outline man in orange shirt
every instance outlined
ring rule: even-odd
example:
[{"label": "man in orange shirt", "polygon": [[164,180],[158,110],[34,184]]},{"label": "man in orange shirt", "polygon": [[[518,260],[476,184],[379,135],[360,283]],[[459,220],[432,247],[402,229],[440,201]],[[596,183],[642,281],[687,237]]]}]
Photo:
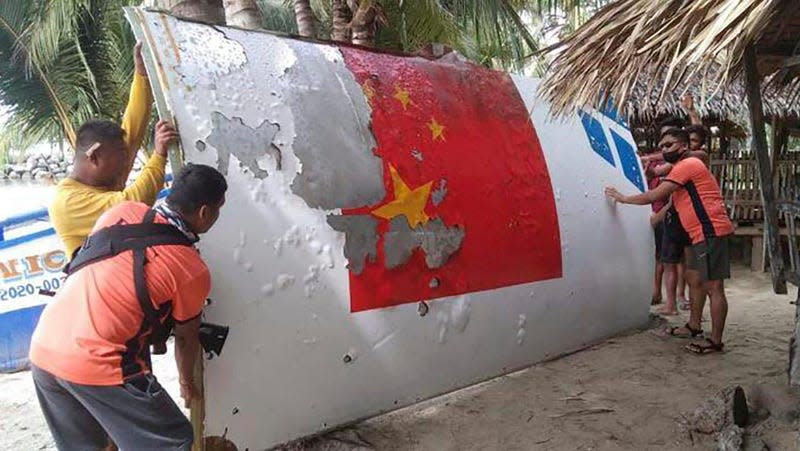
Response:
[{"label": "man in orange shirt", "polygon": [[[671,196],[680,220],[692,242],[692,257],[689,263],[691,268],[698,271],[711,301],[712,336],[704,341],[689,344],[686,349],[699,354],[722,351],[723,347],[722,339],[728,307],[724,289],[724,280],[731,277],[728,246],[729,236],[735,231],[728,217],[719,186],[716,180],[702,161],[689,155],[689,136],[685,130],[671,129],[663,133],[659,144],[665,161],[674,165],[663,183],[653,190],[638,195],[626,196],[612,187],[606,187],[606,195],[620,203],[646,205]],[[692,299],[689,322],[684,327],[692,337],[702,335],[700,299]]]},{"label": "man in orange shirt", "polygon": [[[195,392],[192,376],[199,345],[200,314],[211,287],[209,270],[192,244],[215,223],[225,199],[226,181],[218,171],[208,166],[188,165],[181,170],[165,203],[152,210],[144,203],[122,202],[99,217],[85,248],[78,253],[75,261],[81,261],[81,254],[92,250],[93,239],[125,226],[155,225],[181,239],[185,245],[149,245],[142,251],[124,251],[75,269],[42,314],[32,338],[30,356],[33,377],[40,405],[59,450],[101,449],[107,444],[107,435],[122,449],[190,449],[193,439],[191,425],[151,372],[149,340],[159,326],[170,319],[174,321],[175,349],[182,398],[188,404]],[[144,277],[136,274],[136,260],[140,255]]]}]

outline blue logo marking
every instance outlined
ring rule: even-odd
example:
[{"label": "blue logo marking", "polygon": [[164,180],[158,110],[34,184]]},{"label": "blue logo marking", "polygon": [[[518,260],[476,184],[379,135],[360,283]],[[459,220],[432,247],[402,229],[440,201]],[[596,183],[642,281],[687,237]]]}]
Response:
[{"label": "blue logo marking", "polygon": [[[635,149],[624,137],[591,115],[581,110],[579,115],[590,145],[595,152],[613,167],[617,167],[606,133],[606,127],[610,133],[620,162],[622,171],[626,178],[642,192],[646,189],[640,167],[639,159]],[[618,125],[627,129],[627,125],[621,115],[613,107],[610,101],[602,115],[613,121]]]},{"label": "blue logo marking", "polygon": [[582,111],[581,110],[580,115],[583,126],[585,130],[591,146],[593,150],[610,164],[615,167],[614,159],[602,125],[599,121]]}]

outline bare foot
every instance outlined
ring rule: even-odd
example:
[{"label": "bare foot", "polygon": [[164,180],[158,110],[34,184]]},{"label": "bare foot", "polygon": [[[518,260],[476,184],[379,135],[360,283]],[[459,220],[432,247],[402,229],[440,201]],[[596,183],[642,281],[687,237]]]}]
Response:
[{"label": "bare foot", "polygon": [[672,308],[671,309],[665,306],[664,308],[658,309],[658,311],[659,315],[666,316],[674,316],[678,315],[678,311],[674,307]]}]

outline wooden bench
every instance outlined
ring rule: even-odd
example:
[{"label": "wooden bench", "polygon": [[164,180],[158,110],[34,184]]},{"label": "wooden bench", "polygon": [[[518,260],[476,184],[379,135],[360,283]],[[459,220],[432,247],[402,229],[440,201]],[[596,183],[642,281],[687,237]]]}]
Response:
[{"label": "wooden bench", "polygon": [[[763,223],[756,226],[751,226],[735,227],[734,236],[741,236],[750,237],[751,241],[750,250],[750,267],[752,271],[765,272],[767,267],[766,250]],[[784,227],[779,230],[782,237],[788,237],[789,233],[788,228]]]}]

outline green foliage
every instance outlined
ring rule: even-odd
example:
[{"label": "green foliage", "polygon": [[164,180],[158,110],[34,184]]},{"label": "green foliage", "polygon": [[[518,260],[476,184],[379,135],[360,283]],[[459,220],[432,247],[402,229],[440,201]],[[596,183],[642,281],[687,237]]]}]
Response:
[{"label": "green foliage", "polygon": [[12,148],[26,148],[38,142],[68,140],[80,124],[86,120],[97,117],[119,119],[126,103],[133,69],[132,52],[133,36],[122,14],[122,7],[139,3],[133,0],[3,0],[0,4],[0,103],[9,106],[9,116],[0,133],[0,154]]},{"label": "green foliage", "polygon": [[[610,0],[389,0],[379,1],[371,0],[376,3],[385,18],[386,26],[379,27],[375,44],[376,48],[412,53],[430,43],[441,43],[455,49],[473,61],[491,67],[519,71],[526,67],[534,66],[534,72],[541,73],[546,66],[537,56],[544,40],[544,33],[556,27],[563,31],[570,31],[584,22],[601,6]],[[261,0],[265,18],[265,28],[278,31],[296,33],[291,0]],[[328,40],[332,26],[331,0],[311,0],[311,5],[318,19],[317,30],[319,38]]]},{"label": "green foliage", "polygon": [[[24,149],[38,142],[66,140],[83,121],[95,117],[119,120],[126,105],[133,69],[132,50],[134,38],[122,13],[122,7],[139,4],[139,0],[0,0],[0,104],[8,106],[8,118],[0,130],[0,158],[11,149]],[[535,55],[544,41],[544,33],[556,27],[563,33],[575,29],[608,0],[372,0],[378,6],[386,23],[377,30],[376,48],[412,53],[430,43],[440,43],[450,46],[472,60],[489,67],[518,70],[533,67],[535,73],[542,73],[547,65]],[[257,0],[263,12],[265,29],[297,34],[297,27],[291,0]],[[332,28],[331,0],[310,0],[316,16],[318,38],[328,39]]]}]

